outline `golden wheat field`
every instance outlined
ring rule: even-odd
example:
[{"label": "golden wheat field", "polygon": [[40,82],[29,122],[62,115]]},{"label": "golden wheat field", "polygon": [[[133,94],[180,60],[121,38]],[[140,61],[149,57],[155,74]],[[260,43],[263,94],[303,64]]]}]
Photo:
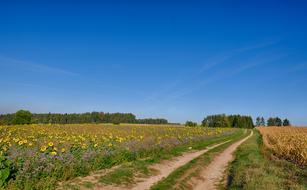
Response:
[{"label": "golden wheat field", "polygon": [[272,150],[277,156],[284,158],[302,166],[306,168],[307,162],[307,127],[259,127],[258,129],[262,135],[265,146]]}]

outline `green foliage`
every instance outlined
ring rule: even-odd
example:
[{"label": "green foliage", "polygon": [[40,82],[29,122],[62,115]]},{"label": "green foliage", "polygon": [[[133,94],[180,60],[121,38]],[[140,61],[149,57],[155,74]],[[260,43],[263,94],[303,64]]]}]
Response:
[{"label": "green foliage", "polygon": [[[283,120],[278,117],[270,117],[267,121],[267,126],[291,126],[290,122],[287,118]],[[265,126],[265,119],[262,117],[257,117],[256,122],[256,126]]]},{"label": "green foliage", "polygon": [[188,121],[185,123],[185,126],[190,127],[196,127],[197,125],[197,123],[196,122]]},{"label": "green foliage", "polygon": [[253,122],[252,117],[248,116],[235,115],[232,115],[228,116],[228,117],[231,127],[238,128],[253,128],[254,126]]},{"label": "green foliage", "polygon": [[260,123],[260,119],[261,121],[260,117],[257,117],[256,120],[256,124],[254,124],[258,127],[261,126]]},{"label": "green foliage", "polygon": [[31,122],[32,116],[31,112],[30,112],[26,110],[20,110],[16,112],[15,115],[15,116],[12,122],[14,124],[30,124]]},{"label": "green foliage", "polygon": [[256,125],[257,127],[261,126],[265,126],[266,124],[265,123],[265,119],[262,117],[257,117],[256,120]]},{"label": "green foliage", "polygon": [[212,115],[208,116],[203,120],[202,125],[208,127],[219,127],[221,128],[226,127],[230,127],[230,124],[228,118],[225,114],[220,114],[218,115]]},{"label": "green foliage", "polygon": [[265,120],[262,116],[260,122],[260,124],[261,126],[265,126],[266,124]]},{"label": "green foliage", "polygon": [[282,120],[278,117],[273,117],[275,118],[271,117],[270,117],[267,122],[267,126],[282,126]]},{"label": "green foliage", "polygon": [[228,115],[222,114],[218,114],[220,115],[212,115],[208,116],[203,120],[202,125],[208,127],[224,127],[243,128],[253,128],[254,126],[252,118],[250,116],[232,115],[226,116]]},{"label": "green foliage", "polygon": [[9,179],[11,172],[12,163],[3,156],[0,156],[0,187],[1,187],[5,186]]},{"label": "green foliage", "polygon": [[0,125],[23,124],[33,123],[40,124],[71,124],[94,123],[112,123],[116,124],[123,123],[127,123],[150,124],[168,124],[168,120],[160,118],[155,119],[153,118],[137,119],[136,116],[131,113],[112,113],[96,112],[76,114],[77,113],[67,114],[68,113],[62,114],[54,113],[40,114],[36,114],[30,115],[28,111],[21,110],[14,114],[8,114],[0,115]]},{"label": "green foliage", "polygon": [[283,126],[291,126],[290,122],[287,118],[283,120]]}]

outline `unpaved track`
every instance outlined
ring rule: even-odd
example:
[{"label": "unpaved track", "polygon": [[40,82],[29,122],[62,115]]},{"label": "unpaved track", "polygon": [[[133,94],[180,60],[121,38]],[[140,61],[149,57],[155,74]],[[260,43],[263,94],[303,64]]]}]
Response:
[{"label": "unpaved track", "polygon": [[156,164],[155,164],[149,168],[151,168],[158,171],[158,175],[152,176],[148,178],[143,179],[143,181],[141,180],[142,181],[138,183],[131,189],[136,190],[144,190],[148,189],[156,183],[169,175],[174,171],[180,167],[183,166],[194,159],[207,152],[210,150],[228,142],[230,141],[225,141],[225,142],[210,146],[203,150],[195,152],[191,152],[183,154],[183,155],[170,160],[164,161],[160,163]]},{"label": "unpaved track", "polygon": [[[194,159],[202,155],[210,150],[229,142],[231,141],[226,141],[221,143],[209,146],[203,150],[184,153],[182,155],[169,160],[162,161],[161,163],[153,164],[150,168],[157,172],[157,174],[146,178],[136,178],[136,184],[129,186],[116,186],[99,184],[95,183],[94,187],[90,189],[99,190],[135,190],[145,190],[149,189],[155,184],[160,181],[164,178],[168,176],[177,169],[183,166]],[[202,179],[197,178],[197,179],[191,178],[191,185],[196,188],[192,189],[209,190],[214,189],[215,182],[219,182],[223,177],[224,172],[227,166],[228,162],[232,160],[232,154],[239,145],[243,143],[246,139],[250,137],[253,133],[252,132],[249,136],[239,141],[234,143],[225,150],[214,159],[205,170],[201,172]],[[97,181],[97,179],[94,180],[95,176],[89,176],[83,179],[79,181]],[[88,188],[80,187],[81,190]]]},{"label": "unpaved track", "polygon": [[[222,145],[231,141],[226,141],[221,143],[213,145],[207,147],[203,150],[183,153],[183,155],[174,158],[170,160],[166,160],[161,162],[162,163],[153,164],[153,165],[149,167],[158,173],[156,175],[145,178],[138,178],[136,179],[137,183],[133,185],[128,187],[126,186],[116,186],[99,184],[95,183],[94,187],[90,189],[99,190],[128,190],[126,189],[133,190],[143,190],[150,189],[150,187],[161,180],[169,175],[174,171],[180,167],[183,166],[192,160],[209,151],[210,150]],[[81,180],[84,181],[98,181],[92,177],[86,177],[85,180]],[[88,188],[80,187],[80,190],[86,189]]]},{"label": "unpaved track", "polygon": [[241,140],[234,143],[227,148],[221,153],[217,155],[209,165],[200,173],[200,177],[191,179],[191,183],[193,184],[193,190],[213,190],[218,189],[217,186],[221,181],[221,180],[225,179],[225,172],[229,163],[233,160],[233,154],[236,149],[244,142],[253,135],[253,130],[250,135]]}]

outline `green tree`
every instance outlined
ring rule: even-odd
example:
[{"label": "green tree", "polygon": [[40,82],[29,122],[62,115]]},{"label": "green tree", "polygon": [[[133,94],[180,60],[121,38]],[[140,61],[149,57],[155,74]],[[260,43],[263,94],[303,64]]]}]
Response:
[{"label": "green tree", "polygon": [[271,117],[270,117],[267,122],[267,125],[270,126],[282,126],[282,124],[283,124],[281,119],[278,117],[273,117],[275,118]]},{"label": "green tree", "polygon": [[257,117],[256,120],[256,125],[257,127],[261,126],[265,126],[266,125],[264,117]]},{"label": "green tree", "polygon": [[265,120],[262,116],[260,122],[260,126],[265,126],[266,124]]},{"label": "green tree", "polygon": [[220,114],[216,115],[212,115],[208,116],[203,120],[202,125],[208,127],[229,127],[231,126],[227,116],[224,114]]},{"label": "green tree", "polygon": [[287,118],[283,120],[283,126],[291,126],[290,122]]},{"label": "green tree", "polygon": [[239,115],[230,115],[228,116],[227,116],[231,127],[236,128],[254,128],[254,125],[253,120],[251,116]]},{"label": "green tree", "polygon": [[276,117],[275,120],[276,126],[282,126],[282,120],[278,117]]},{"label": "green tree", "polygon": [[30,111],[24,110],[20,110],[15,113],[15,117],[13,121],[13,124],[29,124],[31,123],[32,115]]},{"label": "green tree", "polygon": [[196,127],[197,125],[197,123],[196,122],[188,121],[185,123],[185,126],[190,127]]},{"label": "green tree", "polygon": [[258,117],[256,119],[256,125],[257,127],[261,126],[261,119],[262,118]]},{"label": "green tree", "polygon": [[268,118],[267,122],[267,126],[275,126],[275,119],[271,117],[269,118]]},{"label": "green tree", "polygon": [[[42,124],[49,124],[47,123],[56,124],[67,124],[88,123],[129,123],[152,124],[168,124],[168,120],[161,118],[152,118],[136,119],[136,116],[131,113],[115,113],[93,112],[89,112],[87,113],[67,113],[63,114],[59,113],[47,113],[33,114],[32,117],[31,123]],[[14,124],[18,122],[19,124],[19,119],[15,119],[16,114],[0,114],[0,125],[9,125]]]}]

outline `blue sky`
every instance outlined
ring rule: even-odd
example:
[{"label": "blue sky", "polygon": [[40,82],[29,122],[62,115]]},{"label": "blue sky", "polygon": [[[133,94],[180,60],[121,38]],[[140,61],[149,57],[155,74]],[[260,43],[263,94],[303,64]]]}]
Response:
[{"label": "blue sky", "polygon": [[5,1],[0,1],[0,113],[9,113],[21,109],[27,109],[33,112],[85,112],[90,111],[121,112],[131,112],[140,117],[164,117],[173,122],[183,122],[189,119],[200,122],[205,115],[219,113],[231,114],[236,113],[252,115],[287,117],[296,125],[307,125],[307,3],[303,1],[148,1],[75,1],[40,1]]}]

